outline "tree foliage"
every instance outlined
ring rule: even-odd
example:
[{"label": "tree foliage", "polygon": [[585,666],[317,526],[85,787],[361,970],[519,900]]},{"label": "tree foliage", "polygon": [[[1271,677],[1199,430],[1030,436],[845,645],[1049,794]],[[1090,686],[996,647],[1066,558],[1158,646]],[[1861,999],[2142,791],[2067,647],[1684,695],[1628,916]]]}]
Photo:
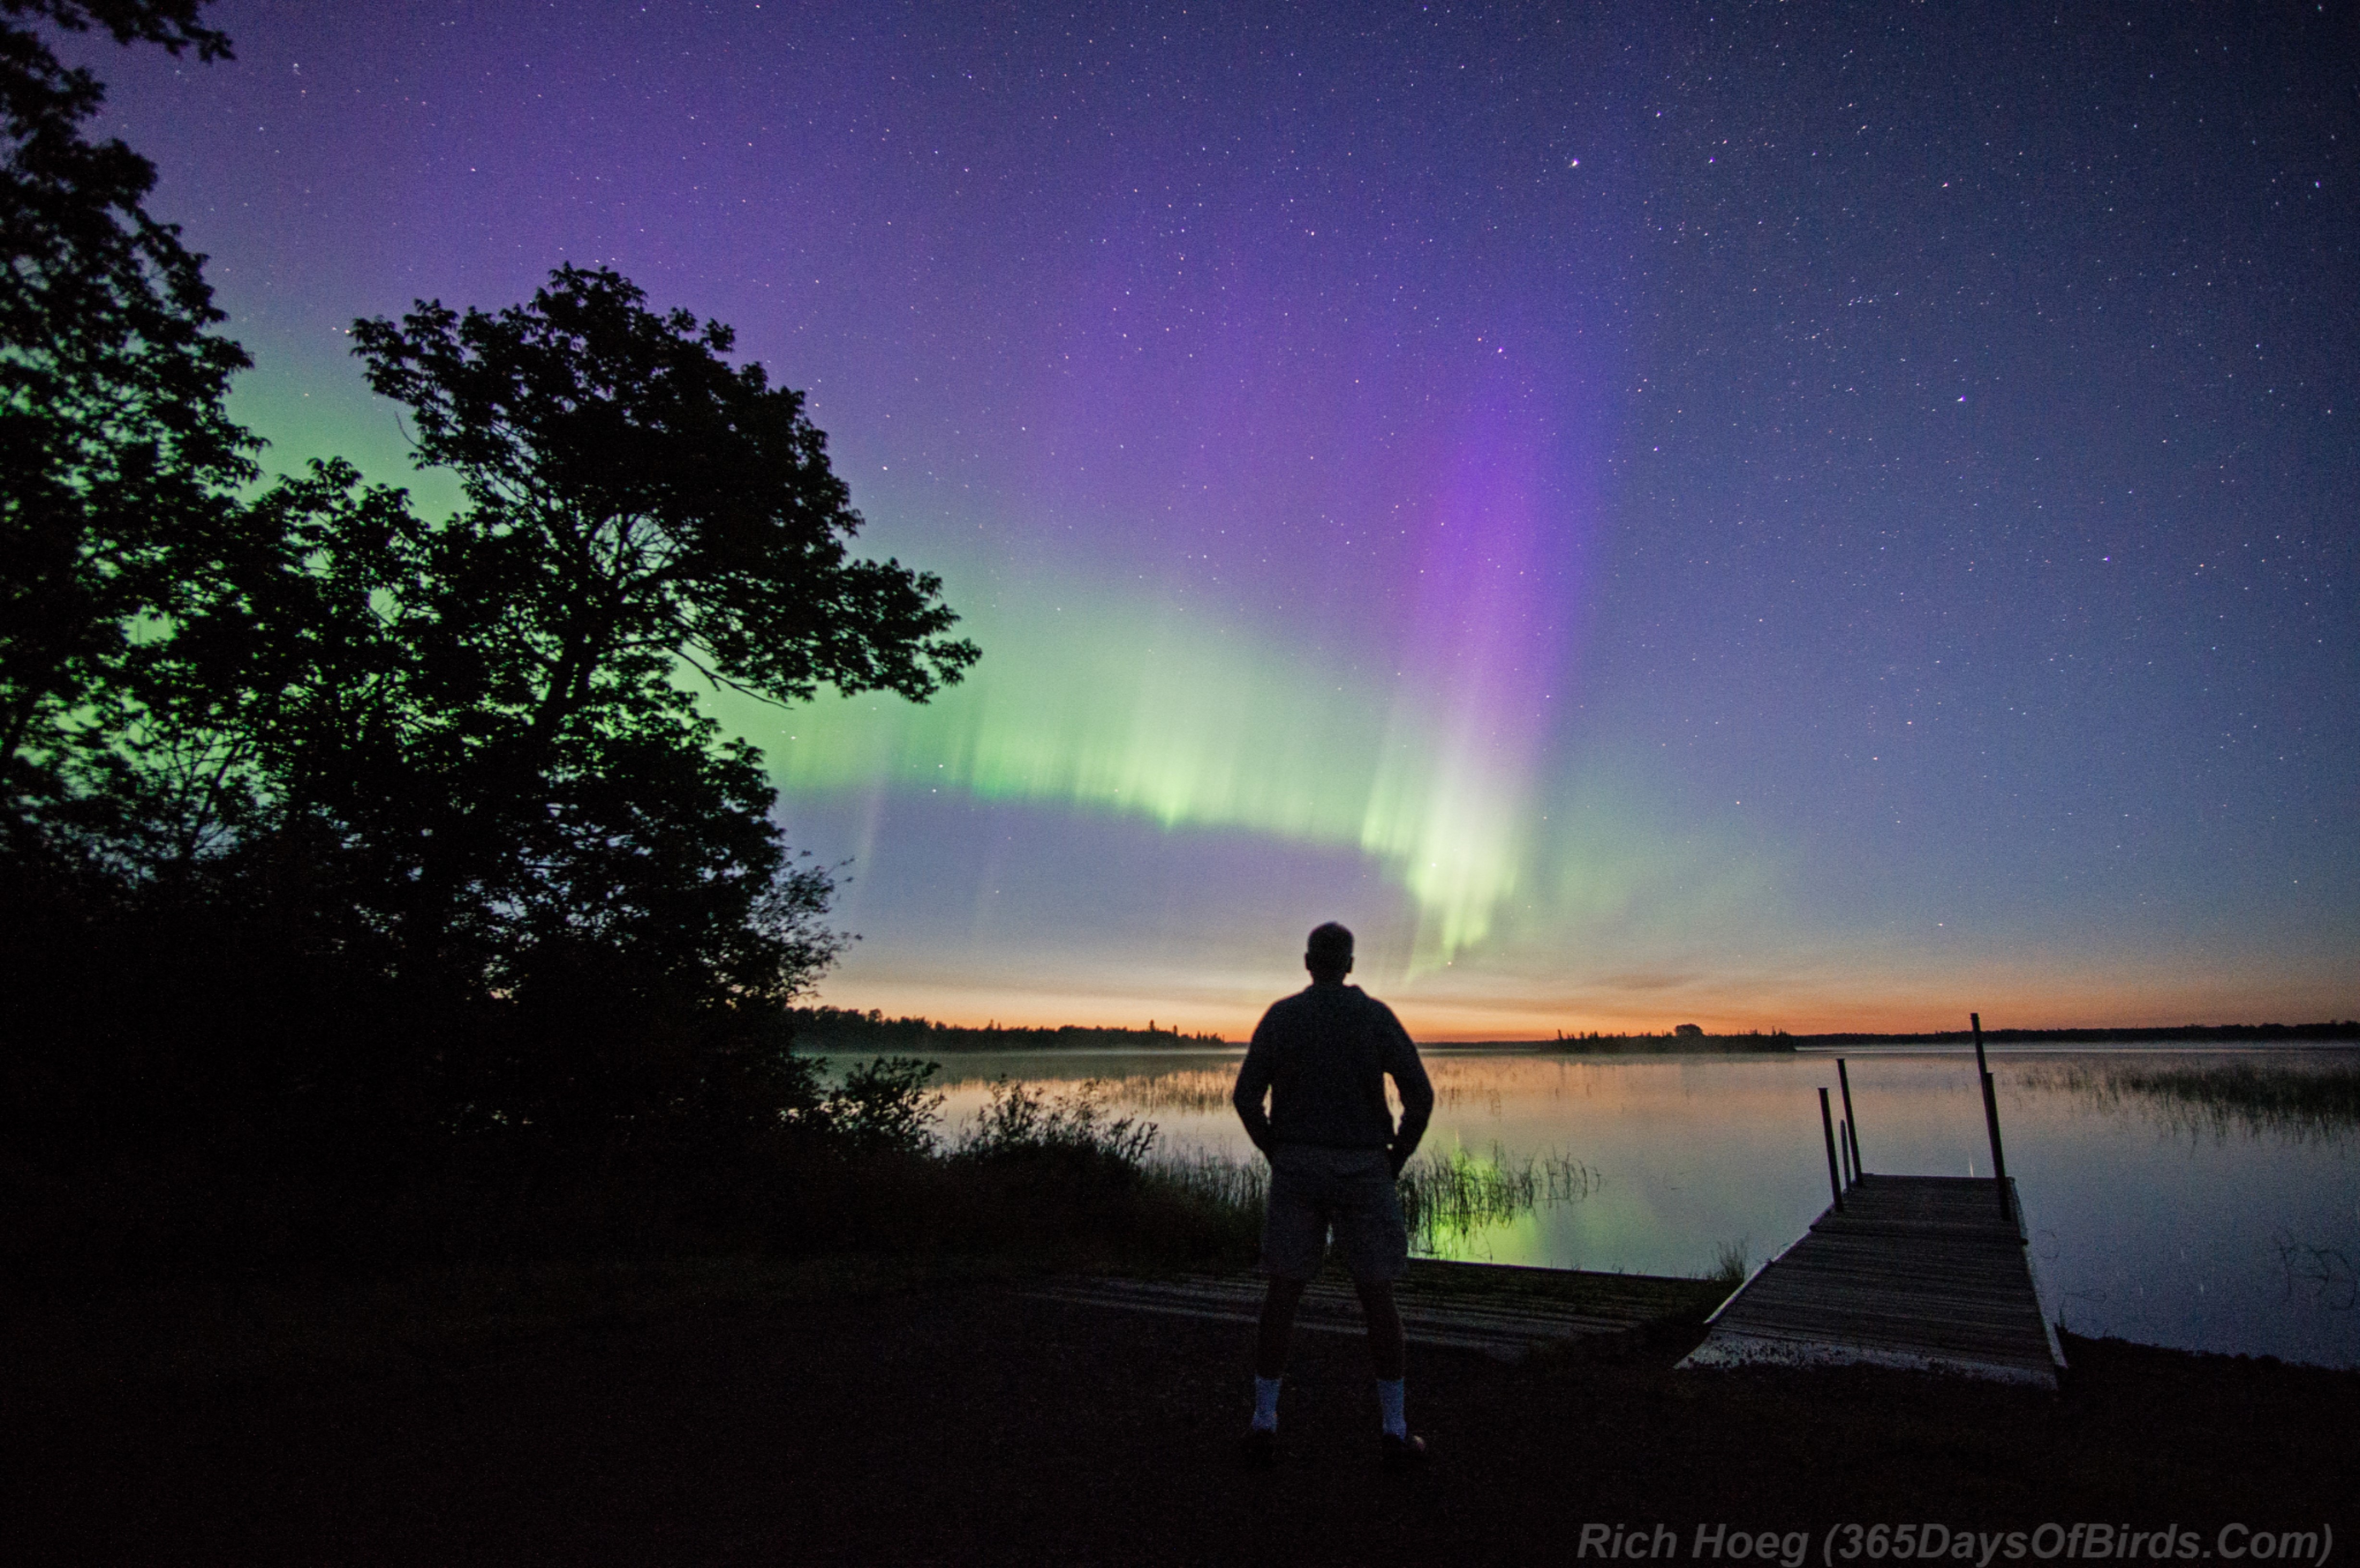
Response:
[{"label": "tree foliage", "polygon": [[[154,170],[122,144],[85,136],[102,89],[56,59],[40,29],[91,30],[218,60],[228,41],[196,20],[202,0],[0,0],[0,800],[1,1127],[14,1181],[39,1169],[64,1183],[10,1213],[71,1214],[61,1196],[145,1175],[147,1214],[202,1252],[205,1226],[237,1209],[324,1237],[470,1181],[546,1186],[549,1171],[616,1172],[624,1149],[718,1203],[762,1148],[911,1153],[933,1111],[916,1063],[881,1062],[833,1089],[789,1046],[794,1001],[845,942],[826,921],[831,877],[784,845],[759,752],[702,713],[694,691],[707,682],[788,703],[828,686],[926,699],[976,659],[931,575],[850,553],[860,521],[798,394],[733,361],[727,327],[655,310],[616,272],[563,267],[523,306],[459,313],[437,302],[355,326],[369,384],[410,408],[420,462],[456,471],[465,504],[439,520],[336,459],[249,495],[257,442],[226,417],[228,377],[246,364],[177,232],[144,212]],[[131,1252],[153,1250],[120,1208],[97,1225]]]},{"label": "tree foliage", "polygon": [[195,256],[141,205],[155,183],[154,168],[118,140],[91,141],[83,133],[104,95],[90,71],[63,66],[33,23],[82,31],[96,25],[125,43],[145,41],[208,60],[227,57],[227,39],[195,21],[201,0],[0,0],[0,813],[20,838],[39,799],[54,793],[60,756],[107,704],[139,619],[166,613],[239,527],[233,488],[251,476],[254,442],[223,408],[230,375],[248,363],[239,347],[212,330],[222,321]]},{"label": "tree foliage", "polygon": [[561,267],[529,304],[491,313],[424,301],[400,321],[357,321],[354,333],[374,389],[413,408],[420,461],[455,470],[474,507],[467,528],[468,569],[503,595],[503,635],[539,672],[533,727],[547,735],[590,699],[596,679],[647,656],[689,658],[701,673],[778,702],[808,699],[822,681],[847,691],[886,689],[922,702],[976,659],[974,646],[944,636],[956,617],[939,603],[939,581],[898,564],[850,560],[847,543],[862,524],[797,391],[770,386],[761,365],[729,365],[734,332],[724,324],[647,310],[643,292],[611,269]]},{"label": "tree foliage", "polygon": [[827,874],[791,857],[768,813],[773,794],[757,750],[700,713],[689,682],[710,679],[783,703],[829,684],[925,698],[973,661],[932,576],[848,554],[858,519],[798,396],[727,360],[728,329],[647,310],[638,289],[610,271],[562,267],[528,305],[489,314],[424,302],[401,321],[355,324],[371,383],[413,408],[420,459],[458,470],[467,504],[441,522],[335,461],[283,480],[254,504],[241,545],[176,604],[172,633],[133,650],[115,744],[84,762],[94,792],[123,803],[115,857],[279,913],[279,944],[350,967],[406,995],[499,1008],[534,1022],[451,1071],[458,1100],[544,1118],[683,1097],[718,1042],[759,1036],[841,949],[826,924]]},{"label": "tree foliage", "polygon": [[[795,391],[771,387],[760,365],[730,365],[730,329],[647,310],[641,291],[612,270],[560,267],[529,304],[492,313],[423,302],[399,321],[361,321],[354,331],[372,387],[413,409],[420,461],[456,471],[470,505],[446,527],[395,527],[388,573],[414,616],[418,663],[444,687],[431,705],[443,808],[429,824],[405,925],[414,953],[459,928],[470,893],[499,898],[512,848],[581,826],[580,845],[609,828],[617,796],[596,774],[659,767],[667,735],[710,750],[711,725],[695,715],[675,680],[682,669],[779,702],[807,699],[823,681],[847,692],[884,689],[921,702],[975,659],[973,645],[945,636],[954,620],[932,575],[850,557],[847,543],[862,523]],[[754,791],[751,753],[736,752],[744,778],[708,774],[704,788]]]}]

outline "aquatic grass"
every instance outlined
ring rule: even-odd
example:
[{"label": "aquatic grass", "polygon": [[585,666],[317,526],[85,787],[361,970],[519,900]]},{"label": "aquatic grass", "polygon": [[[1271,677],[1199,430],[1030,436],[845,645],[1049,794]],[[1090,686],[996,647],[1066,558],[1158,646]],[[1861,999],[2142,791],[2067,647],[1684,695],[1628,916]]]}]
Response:
[{"label": "aquatic grass", "polygon": [[[1135,1115],[1115,1115],[1153,1104],[1193,1110],[1227,1102],[1230,1079],[1226,1072],[1191,1071],[1091,1079],[1053,1094],[1045,1086],[1001,1077],[989,1086],[986,1105],[964,1129],[940,1145],[937,1157],[947,1168],[1016,1172],[1029,1169],[1054,1179],[1068,1197],[1086,1196],[1085,1189],[1135,1191],[1142,1201],[1188,1234],[1187,1252],[1249,1252],[1259,1232],[1269,1183],[1268,1164],[1258,1155],[1241,1159],[1202,1148],[1156,1155],[1161,1127]],[[1559,1150],[1513,1159],[1496,1142],[1483,1157],[1459,1147],[1418,1156],[1398,1176],[1398,1190],[1414,1251],[1443,1256],[1486,1230],[1520,1220],[1541,1208],[1585,1199],[1603,1182],[1598,1171]]]},{"label": "aquatic grass", "polygon": [[[1133,1114],[1141,1080],[1093,1079],[1053,1094],[1047,1086],[1002,1077],[989,1087],[986,1105],[965,1127],[892,1168],[872,1163],[842,1174],[853,1189],[827,1206],[908,1246],[937,1232],[984,1251],[1082,1248],[1140,1261],[1243,1263],[1255,1250],[1269,1184],[1269,1166],[1259,1154],[1240,1158],[1205,1148],[1159,1152],[1160,1127]],[[1401,1173],[1397,1186],[1415,1252],[1445,1257],[1488,1229],[1523,1219],[1540,1208],[1581,1200],[1603,1184],[1596,1170],[1560,1151],[1512,1159],[1496,1142],[1483,1157],[1461,1148],[1423,1153]],[[941,1188],[916,1206],[923,1221],[886,1188]],[[1186,1086],[1206,1094],[1209,1082]]]},{"label": "aquatic grass", "polygon": [[1156,1124],[1110,1115],[1110,1087],[1104,1080],[1091,1079],[1053,1097],[1038,1088],[1001,1078],[989,1091],[988,1104],[949,1152],[954,1160],[986,1160],[1056,1157],[1091,1160],[1136,1173],[1161,1134]]},{"label": "aquatic grass", "polygon": [[1742,1239],[1735,1242],[1724,1243],[1718,1248],[1712,1267],[1700,1277],[1706,1280],[1733,1289],[1745,1281],[1751,1271],[1749,1239]]},{"label": "aquatic grass", "polygon": [[[1459,1149],[1418,1156],[1400,1173],[1398,1189],[1414,1250],[1432,1256],[1491,1226],[1512,1223],[1541,1208],[1583,1199],[1603,1183],[1597,1171],[1560,1151],[1513,1160],[1495,1144],[1487,1159]],[[1158,1158],[1143,1167],[1148,1181],[1232,1216],[1240,1226],[1257,1235],[1268,1187],[1268,1166],[1259,1156],[1240,1159],[1205,1149]]]},{"label": "aquatic grass", "polygon": [[1420,1154],[1400,1173],[1399,1185],[1404,1216],[1416,1249],[1435,1253],[1446,1243],[1462,1241],[1476,1232],[1516,1220],[1540,1207],[1584,1199],[1601,1183],[1596,1171],[1559,1152],[1512,1160],[1496,1142],[1488,1158],[1477,1158],[1460,1147],[1445,1154]]},{"label": "aquatic grass", "polygon": [[[1475,1106],[1496,1112],[1506,1100],[1577,1100],[1589,1098],[1613,1066],[1592,1062],[1486,1054],[1462,1058],[1429,1052],[1424,1061],[1438,1110]],[[1109,1104],[1143,1114],[1229,1115],[1237,1074],[1235,1062],[1218,1064],[1117,1070],[1096,1076]],[[997,1060],[982,1064],[963,1062],[955,1052],[939,1063],[938,1087],[989,1084],[1000,1075]],[[1030,1083],[1064,1083],[1066,1076],[1045,1065]]]},{"label": "aquatic grass", "polygon": [[2247,1061],[2170,1064],[2097,1062],[2031,1068],[2020,1079],[2032,1087],[2066,1092],[2110,1110],[2138,1101],[2176,1131],[2211,1132],[2217,1139],[2234,1130],[2255,1137],[2266,1132],[2303,1140],[2331,1139],[2348,1135],[2360,1122],[2360,1062],[2343,1060],[2325,1062],[2279,1061],[2265,1066]]},{"label": "aquatic grass", "polygon": [[1172,1189],[1250,1215],[1258,1225],[1268,1188],[1268,1166],[1262,1159],[1239,1160],[1212,1150],[1196,1149],[1155,1160],[1146,1169],[1151,1179]]},{"label": "aquatic grass", "polygon": [[[1570,1083],[1579,1084],[1582,1066],[1557,1061],[1521,1061],[1490,1058],[1470,1061],[1428,1058],[1426,1064],[1438,1110],[1470,1105],[1485,1106],[1496,1112],[1505,1096],[1540,1094],[1553,1099],[1565,1097]],[[1107,1102],[1127,1110],[1149,1114],[1229,1115],[1238,1072],[1232,1063],[1215,1067],[1193,1067],[1112,1073],[1091,1080],[1101,1086]],[[948,1064],[953,1083],[986,1081],[978,1072],[961,1076],[956,1060]]]},{"label": "aquatic grass", "polygon": [[1164,1203],[1172,1212],[1190,1216],[1199,1234],[1219,1239],[1211,1243],[1225,1259],[1238,1266],[1251,1261],[1258,1251],[1263,1208],[1268,1183],[1266,1164],[1258,1158],[1240,1160],[1212,1151],[1198,1149],[1155,1159],[1143,1169],[1143,1183],[1149,1194]]},{"label": "aquatic grass", "polygon": [[1234,1067],[1217,1069],[1185,1069],[1158,1073],[1122,1073],[1099,1080],[1110,1099],[1125,1108],[1152,1113],[1219,1114],[1229,1110],[1236,1073]]}]

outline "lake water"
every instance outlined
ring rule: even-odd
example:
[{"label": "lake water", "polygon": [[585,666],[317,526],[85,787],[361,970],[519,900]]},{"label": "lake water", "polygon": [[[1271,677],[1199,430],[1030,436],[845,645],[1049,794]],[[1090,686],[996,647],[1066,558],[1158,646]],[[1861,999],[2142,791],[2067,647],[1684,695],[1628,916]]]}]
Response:
[{"label": "lake water", "polygon": [[[2046,1310],[2074,1332],[2206,1351],[2261,1354],[2325,1365],[2360,1367],[2360,1318],[2352,1263],[2360,1259],[2360,1139],[2351,1126],[2275,1126],[2092,1087],[2123,1067],[2250,1062],[2293,1073],[2355,1060],[2351,1052],[2146,1051],[1993,1051],[2006,1164],[2022,1194]],[[1706,1274],[1732,1247],[1757,1264],[1797,1237],[1830,1202],[1816,1089],[1838,1087],[1833,1055],[1603,1058],[1434,1048],[1424,1052],[1438,1100],[1426,1149],[1511,1162],[1558,1156],[1585,1172],[1575,1195],[1433,1245],[1439,1255],[1509,1263],[1664,1274]],[[1002,1076],[1057,1093],[1098,1078],[1111,1110],[1159,1125],[1158,1156],[1203,1151],[1253,1158],[1227,1100],[1240,1050],[956,1055],[944,1058],[945,1133],[956,1136]],[[1989,1175],[1988,1149],[1972,1051],[1899,1048],[1847,1053],[1863,1163],[1871,1172]]]}]

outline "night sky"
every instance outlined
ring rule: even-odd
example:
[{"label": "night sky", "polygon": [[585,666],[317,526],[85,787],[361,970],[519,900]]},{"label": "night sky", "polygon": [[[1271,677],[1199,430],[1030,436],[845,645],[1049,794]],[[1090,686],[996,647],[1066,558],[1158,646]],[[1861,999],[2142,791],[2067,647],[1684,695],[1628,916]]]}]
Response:
[{"label": "night sky", "polygon": [[822,999],[966,1021],[1175,1024],[1240,1036],[1269,997],[1299,984],[1303,932],[1333,917],[1361,932],[1360,978],[1425,1038],[1546,1035],[1556,1029],[1932,1027],[2287,1020],[2360,1015],[2360,29],[2352,6],[1154,5],[621,4],[217,5],[239,60],[211,67],[82,42],[113,90],[105,125],[159,164],[153,212],[182,223],[257,364],[236,395],[275,471],[333,451],[388,481],[411,477],[396,409],[366,395],[344,327],[427,297],[490,308],[523,299],[558,262],[612,264],[652,297],[736,325],[741,352],[808,393],[879,553],[936,571],[986,657],[967,685],[922,710],[889,698],[724,713],[769,751],[793,841],[846,869],[839,920],[863,936]]}]

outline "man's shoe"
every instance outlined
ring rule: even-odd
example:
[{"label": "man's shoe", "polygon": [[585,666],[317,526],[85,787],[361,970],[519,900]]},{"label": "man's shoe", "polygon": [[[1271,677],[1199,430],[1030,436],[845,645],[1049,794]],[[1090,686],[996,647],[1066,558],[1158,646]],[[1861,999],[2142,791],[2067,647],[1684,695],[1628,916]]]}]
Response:
[{"label": "man's shoe", "polygon": [[1382,1436],[1382,1460],[1385,1470],[1396,1472],[1423,1468],[1430,1458],[1424,1438],[1414,1434],[1399,1437],[1387,1433]]},{"label": "man's shoe", "polygon": [[1275,1465],[1277,1455],[1276,1432],[1274,1429],[1250,1427],[1240,1439],[1238,1452],[1242,1462],[1251,1468],[1268,1469]]}]

